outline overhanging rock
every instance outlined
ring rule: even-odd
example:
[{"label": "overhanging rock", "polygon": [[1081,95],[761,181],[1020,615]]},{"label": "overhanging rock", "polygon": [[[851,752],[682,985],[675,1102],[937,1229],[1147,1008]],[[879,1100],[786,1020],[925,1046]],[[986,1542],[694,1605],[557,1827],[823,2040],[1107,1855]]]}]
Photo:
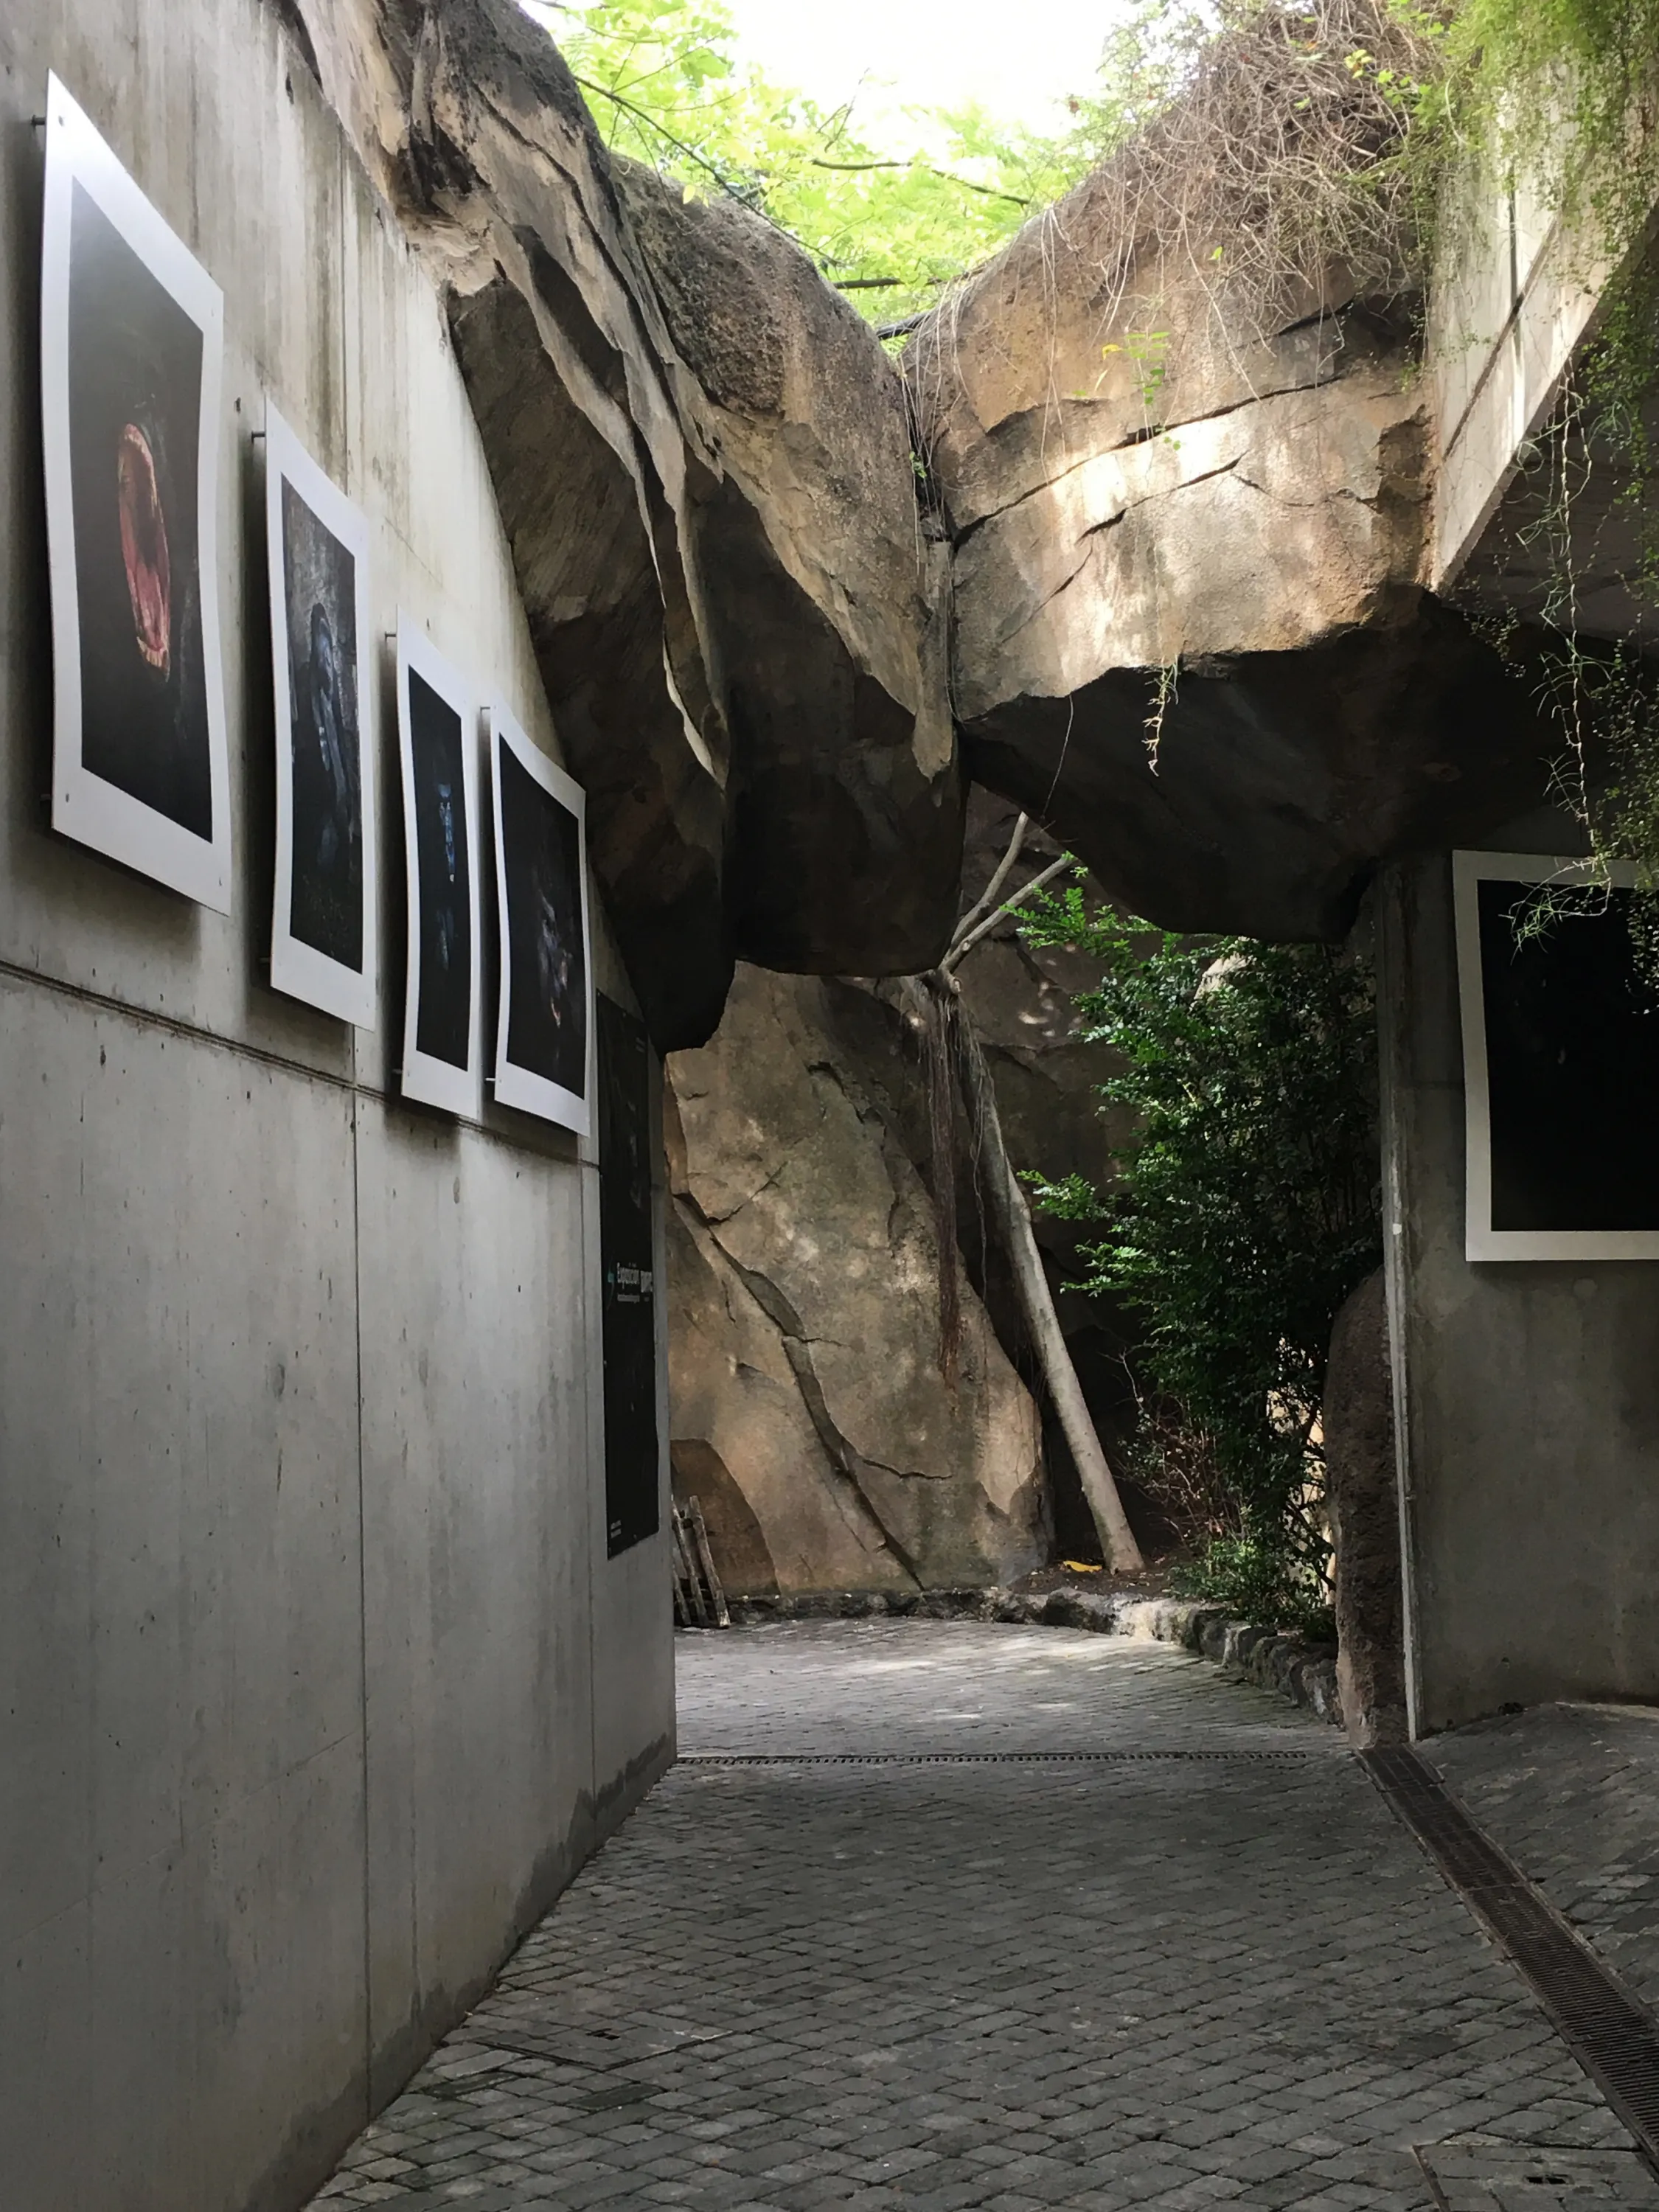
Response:
[{"label": "overhanging rock", "polygon": [[1454,844],[1540,802],[1548,747],[1524,687],[1452,609],[1416,591],[1383,623],[1338,629],[1299,649],[1208,656],[1176,672],[1165,694],[1155,672],[1110,667],[1059,697],[1029,690],[995,703],[963,727],[968,761],[975,778],[1048,821],[1128,908],[1163,926],[1292,941],[1345,934],[1376,860],[1394,854]]},{"label": "overhanging rock", "polygon": [[1106,234],[1116,205],[1098,176],[1035,223],[915,335],[906,357],[933,483],[955,547],[952,693],[971,774],[1050,824],[1131,908],[1169,926],[1290,939],[1339,934],[1378,858],[1470,836],[1538,799],[1548,745],[1525,690],[1457,613],[1424,590],[1433,432],[1407,327],[1387,303],[1356,299],[1337,272],[1291,312],[1254,329],[1198,274],[1161,264],[1155,245]]},{"label": "overhanging rock", "polygon": [[732,745],[728,897],[740,957],[761,965],[811,973],[906,973],[936,944],[943,915],[953,915],[961,854],[963,798],[945,682],[947,553],[920,534],[903,386],[869,327],[782,233],[728,200],[691,201],[640,164],[616,163],[623,203],[679,355],[696,377],[712,420],[722,475],[694,501],[690,520]]},{"label": "overhanging rock", "polygon": [[552,42],[508,0],[282,0],[358,154],[443,290],[508,532],[548,696],[572,769],[588,788],[592,855],[658,1045],[699,1044],[718,1020],[735,957],[805,971],[908,972],[939,956],[951,918],[961,841],[962,786],[945,687],[942,561],[918,536],[902,386],[873,336],[780,233],[740,210],[692,208],[645,173],[616,170]]}]

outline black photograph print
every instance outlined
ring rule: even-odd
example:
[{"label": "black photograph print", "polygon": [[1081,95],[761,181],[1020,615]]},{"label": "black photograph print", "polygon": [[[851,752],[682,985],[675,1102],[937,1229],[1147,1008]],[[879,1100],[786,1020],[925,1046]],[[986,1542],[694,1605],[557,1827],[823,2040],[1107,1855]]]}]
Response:
[{"label": "black photograph print", "polygon": [[376,1016],[376,830],[373,745],[365,741],[365,708],[371,694],[367,585],[368,526],[365,518],[332,484],[273,408],[267,412],[266,480],[276,750],[276,855],[270,973],[272,986],[361,1026],[373,1028]]},{"label": "black photograph print", "polygon": [[489,715],[501,963],[495,1079],[495,1103],[541,1115],[585,1135],[590,1127],[589,1081],[592,990],[586,881],[584,797],[580,788],[532,744],[510,714],[497,703]]},{"label": "black photograph print", "polygon": [[1464,1047],[1468,1148],[1467,1257],[1477,1261],[1659,1257],[1659,1150],[1653,1135],[1659,1109],[1659,997],[1632,936],[1632,887],[1572,859],[1461,852],[1453,861]]},{"label": "black photograph print", "polygon": [[229,910],[228,766],[218,625],[216,537],[223,313],[222,293],[135,184],[55,77],[48,94],[41,325],[43,425],[55,661],[53,824],[61,831],[205,904]]},{"label": "black photograph print", "polygon": [[604,1418],[608,1556],[616,1556],[657,1532],[659,1523],[661,1474],[658,1397],[657,1316],[652,1168],[653,1146],[649,1045],[641,1023],[602,994],[596,1000],[597,1017]]},{"label": "black photograph print", "polygon": [[477,706],[471,687],[434,650],[423,632],[404,620],[398,631],[398,710],[408,900],[408,960],[402,1089],[405,1096],[453,1112],[476,1116],[480,1109],[480,939],[477,857]]}]

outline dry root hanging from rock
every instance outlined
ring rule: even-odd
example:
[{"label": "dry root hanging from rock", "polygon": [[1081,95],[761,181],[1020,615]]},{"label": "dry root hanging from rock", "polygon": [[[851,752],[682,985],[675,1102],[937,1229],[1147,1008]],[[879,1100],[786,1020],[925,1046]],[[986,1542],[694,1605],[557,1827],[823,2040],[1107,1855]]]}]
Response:
[{"label": "dry root hanging from rock", "polygon": [[[1139,288],[1138,273],[1156,261],[1169,279],[1200,281],[1231,341],[1244,347],[1296,314],[1323,303],[1333,270],[1347,295],[1386,297],[1417,289],[1420,281],[1417,186],[1410,166],[1401,159],[1411,120],[1402,88],[1434,72],[1432,46],[1379,0],[1305,0],[1305,4],[1230,7],[1222,32],[1197,46],[1176,94],[1062,202],[1034,221],[1059,233],[1066,253],[1098,268],[1098,324],[1105,330]],[[950,303],[922,328],[927,374],[948,373],[954,320]]]}]

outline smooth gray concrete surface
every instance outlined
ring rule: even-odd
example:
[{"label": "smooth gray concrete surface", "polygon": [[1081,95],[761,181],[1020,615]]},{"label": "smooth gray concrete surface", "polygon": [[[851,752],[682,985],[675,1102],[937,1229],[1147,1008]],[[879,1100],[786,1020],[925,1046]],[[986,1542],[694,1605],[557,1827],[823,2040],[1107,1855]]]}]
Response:
[{"label": "smooth gray concrete surface", "polygon": [[[595,1148],[489,1108],[477,1125],[410,1111],[392,1095],[402,993],[392,689],[383,666],[365,720],[381,734],[383,995],[379,1033],[358,1036],[266,988],[273,743],[256,432],[269,398],[370,517],[375,629],[404,609],[556,755],[485,466],[434,289],[356,171],[272,7],[253,0],[21,0],[0,19],[0,2199],[8,2212],[283,2212],[300,2200],[672,1753],[667,1563],[660,1540],[607,1563],[603,1539]],[[235,844],[234,913],[216,917],[50,835],[43,825],[52,712],[37,379],[40,112],[54,68],[227,293],[220,564]],[[594,934],[600,988],[629,998],[601,914]]]},{"label": "smooth gray concrete surface", "polygon": [[[1464,1097],[1449,860],[1444,855],[1396,866],[1384,873],[1376,903],[1384,1150],[1383,1201],[1405,1540],[1408,1682],[1417,1732],[1434,1732],[1515,1705],[1557,1698],[1659,1698],[1659,1265],[1625,1261],[1470,1263],[1464,1255]],[[1492,850],[1571,851],[1569,830],[1547,818],[1486,840]]]},{"label": "smooth gray concrete surface", "polygon": [[1520,2212],[1659,2206],[1659,2187],[1533,1998],[1328,1727],[1174,1649],[1057,1629],[884,1620],[802,1624],[680,1638],[681,1739],[689,1752],[520,1948],[489,1996],[358,2142],[318,2203],[496,2212],[682,2206],[685,2212]]}]

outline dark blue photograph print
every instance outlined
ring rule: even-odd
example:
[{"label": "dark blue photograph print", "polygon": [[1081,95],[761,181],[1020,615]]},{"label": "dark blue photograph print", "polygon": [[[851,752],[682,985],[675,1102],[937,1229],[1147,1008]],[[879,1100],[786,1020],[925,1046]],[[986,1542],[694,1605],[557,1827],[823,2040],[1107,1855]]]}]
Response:
[{"label": "dark blue photograph print", "polygon": [[399,621],[397,676],[408,908],[408,955],[401,1091],[410,1098],[476,1119],[481,1109],[481,983],[477,781],[478,707],[473,690],[406,617]]}]

